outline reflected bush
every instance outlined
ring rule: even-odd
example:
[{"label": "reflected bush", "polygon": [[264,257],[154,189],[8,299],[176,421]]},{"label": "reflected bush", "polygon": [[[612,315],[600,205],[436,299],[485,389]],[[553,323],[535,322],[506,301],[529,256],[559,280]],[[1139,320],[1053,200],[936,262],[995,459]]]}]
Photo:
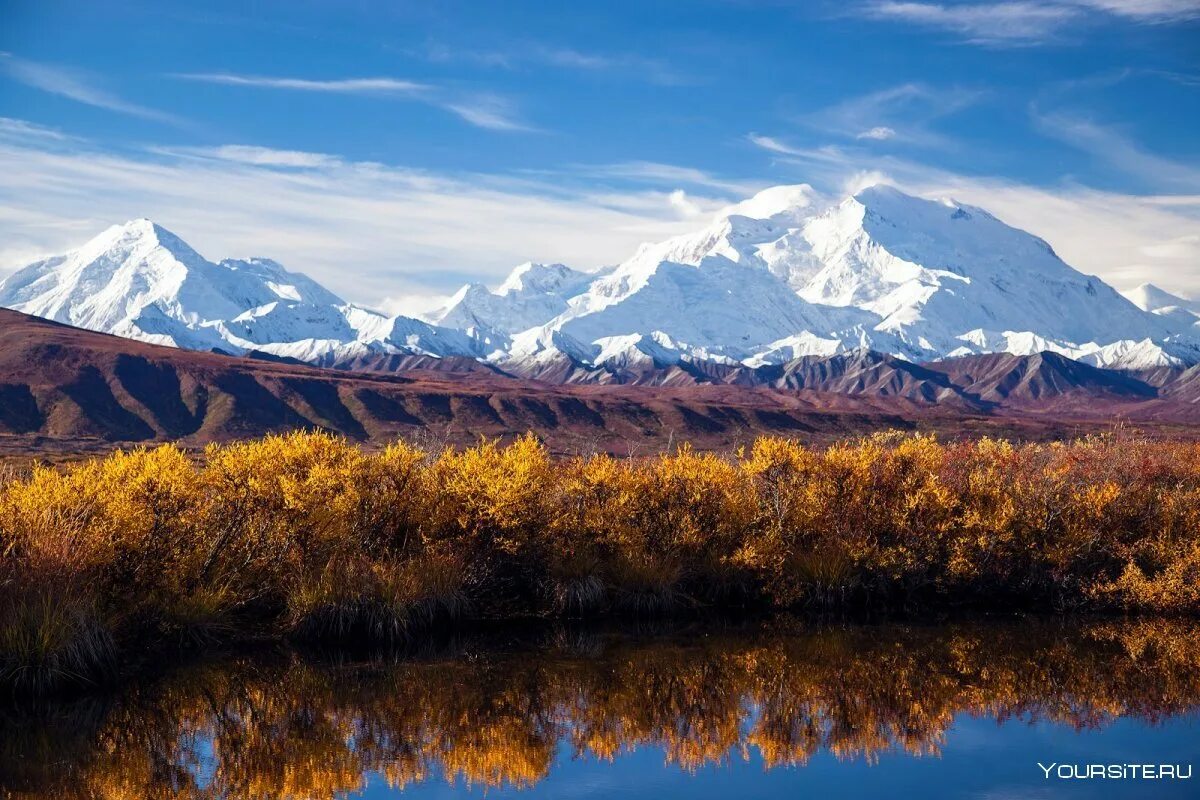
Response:
[{"label": "reflected bush", "polygon": [[870,764],[889,751],[919,756],[939,754],[954,719],[961,714],[1098,729],[1122,718],[1156,724],[1200,705],[1200,633],[1186,621],[1149,620],[1130,623],[1014,622],[987,625],[814,627],[785,618],[737,631],[681,630],[655,640],[593,632],[587,655],[580,655],[568,632],[545,636],[540,644],[500,652],[469,645],[467,657],[434,656],[411,661],[321,665],[289,655],[191,667],[102,703],[79,704],[0,717],[0,792],[15,798],[331,798],[362,789],[370,779],[398,788],[430,780],[477,786],[532,786],[550,774],[559,754],[610,761],[636,748],[658,747],[667,763],[686,769],[755,757],[767,767],[802,766],[819,753]]}]

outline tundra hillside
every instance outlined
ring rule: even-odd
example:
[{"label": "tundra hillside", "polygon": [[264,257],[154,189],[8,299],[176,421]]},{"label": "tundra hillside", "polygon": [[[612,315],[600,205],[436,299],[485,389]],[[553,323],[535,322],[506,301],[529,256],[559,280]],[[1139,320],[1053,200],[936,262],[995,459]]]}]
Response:
[{"label": "tundra hillside", "polygon": [[1194,614],[1200,609],[1200,445],[1119,437],[1019,446],[994,439],[943,445],[932,438],[880,435],[813,451],[787,439],[760,438],[750,449],[722,456],[684,449],[640,461],[601,456],[555,459],[531,436],[506,447],[486,442],[470,449],[427,452],[400,442],[373,454],[329,434],[297,433],[207,449],[199,463],[174,446],[135,450],[77,464],[10,475],[0,488],[0,682],[23,695],[103,680],[131,666],[132,655],[254,637],[299,639],[331,646],[401,643],[463,617],[651,615],[704,606],[897,609],[969,606],[999,609],[1094,610]]}]

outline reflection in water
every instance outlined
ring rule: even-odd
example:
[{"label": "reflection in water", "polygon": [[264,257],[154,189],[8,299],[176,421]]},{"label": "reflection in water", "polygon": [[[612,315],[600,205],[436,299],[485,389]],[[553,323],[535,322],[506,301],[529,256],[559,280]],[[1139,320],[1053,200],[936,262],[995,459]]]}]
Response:
[{"label": "reflection in water", "polygon": [[758,755],[767,766],[803,765],[823,750],[847,760],[871,763],[888,750],[920,755],[937,753],[956,714],[1049,721],[1080,729],[1103,726],[1125,716],[1153,723],[1200,706],[1200,629],[1191,622],[1146,621],[975,623],[931,627],[886,625],[815,628],[788,621],[737,630],[704,628],[654,636],[554,631],[533,644],[498,648],[459,643],[452,653],[379,663],[332,666],[287,656],[193,667],[114,699],[89,701],[0,721],[0,794],[37,798],[327,798],[361,788],[371,772],[393,787],[447,780],[474,785],[532,786],[548,775],[563,752],[605,761],[646,744],[663,748],[670,763],[689,769]]}]

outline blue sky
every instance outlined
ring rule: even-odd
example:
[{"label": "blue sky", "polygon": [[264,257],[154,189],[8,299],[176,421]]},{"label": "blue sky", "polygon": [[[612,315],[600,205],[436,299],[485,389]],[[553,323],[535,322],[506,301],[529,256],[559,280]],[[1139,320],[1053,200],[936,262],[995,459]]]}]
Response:
[{"label": "blue sky", "polygon": [[1144,280],[1200,296],[1200,0],[1015,0],[1010,2],[762,1],[551,3],[539,2],[76,2],[0,0],[0,247],[0,271],[82,242],[110,223],[145,215],[171,228],[209,257],[264,254],[311,274],[353,300],[400,308],[474,278],[494,282],[519,260],[561,260],[586,268],[622,259],[637,243],[696,228],[724,204],[770,184],[808,182],[832,197],[879,178],[920,194],[951,194],[1047,238],[1074,265],[1126,289]]}]

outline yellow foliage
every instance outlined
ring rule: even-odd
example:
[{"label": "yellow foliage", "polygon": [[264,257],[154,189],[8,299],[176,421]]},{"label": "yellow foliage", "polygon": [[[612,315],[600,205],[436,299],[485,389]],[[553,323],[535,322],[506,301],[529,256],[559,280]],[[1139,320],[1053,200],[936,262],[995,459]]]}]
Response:
[{"label": "yellow foliage", "polygon": [[297,433],[209,448],[197,459],[173,446],[133,450],[58,468],[40,466],[0,482],[0,608],[36,608],[39,598],[59,597],[67,607],[88,609],[88,626],[64,623],[80,615],[63,611],[56,630],[91,629],[99,619],[114,636],[151,631],[192,640],[231,635],[243,628],[320,636],[396,639],[437,618],[475,609],[488,614],[593,614],[612,608],[652,613],[694,603],[765,602],[779,606],[964,602],[996,606],[1103,607],[1193,613],[1200,611],[1200,445],[1100,436],[1065,444],[1015,444],[987,439],[945,445],[928,436],[887,433],[814,450],[782,438],[763,438],[735,454],[698,453],[689,447],[647,459],[553,458],[533,436],[433,454],[400,442],[373,454],[326,433]]}]

